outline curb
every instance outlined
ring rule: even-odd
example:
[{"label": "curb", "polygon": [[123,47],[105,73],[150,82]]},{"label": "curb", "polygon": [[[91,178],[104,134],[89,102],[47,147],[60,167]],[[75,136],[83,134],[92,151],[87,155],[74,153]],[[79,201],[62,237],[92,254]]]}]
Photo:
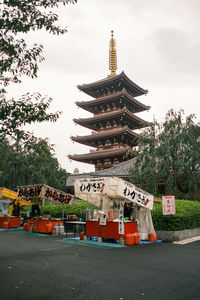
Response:
[{"label": "curb", "polygon": [[157,235],[159,240],[161,240],[165,242],[170,242],[186,240],[192,238],[200,236],[200,228],[195,228],[193,229],[188,229],[176,231],[156,231]]}]

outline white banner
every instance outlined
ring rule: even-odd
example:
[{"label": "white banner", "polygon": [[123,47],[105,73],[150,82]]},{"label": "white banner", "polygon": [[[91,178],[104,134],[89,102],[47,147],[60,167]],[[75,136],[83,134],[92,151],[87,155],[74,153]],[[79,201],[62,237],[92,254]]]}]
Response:
[{"label": "white banner", "polygon": [[119,216],[118,231],[118,233],[123,235],[124,233],[124,202],[120,201]]},{"label": "white banner", "polygon": [[152,210],[153,208],[153,206],[154,196],[150,194],[139,188],[133,184],[129,182],[119,179],[116,194],[137,204],[143,207],[145,207]]},{"label": "white banner", "polygon": [[73,196],[72,195],[56,189],[48,186],[44,184],[37,184],[35,185],[19,186],[17,191],[18,195],[18,197],[28,200],[37,199],[47,199],[52,201],[56,203],[63,204],[67,204],[71,205]]},{"label": "white banner", "polygon": [[162,199],[162,207],[163,215],[176,214],[175,203],[175,196],[163,196]]},{"label": "white banner", "polygon": [[115,198],[123,198],[131,201],[139,205],[149,209],[153,209],[154,196],[150,194],[139,188],[133,184],[122,179],[115,177],[103,177],[99,178],[92,178],[78,179],[74,181],[75,195],[81,199],[86,200],[92,203],[96,202],[98,207],[101,199],[106,195]]},{"label": "white banner", "polygon": [[103,193],[107,178],[101,177],[103,178],[88,178],[75,180],[74,185],[75,191],[75,195],[78,194],[82,194],[80,193],[87,194],[101,194]]},{"label": "white banner", "polygon": [[104,225],[105,227],[106,223],[106,215],[102,215],[100,218],[100,225]]}]

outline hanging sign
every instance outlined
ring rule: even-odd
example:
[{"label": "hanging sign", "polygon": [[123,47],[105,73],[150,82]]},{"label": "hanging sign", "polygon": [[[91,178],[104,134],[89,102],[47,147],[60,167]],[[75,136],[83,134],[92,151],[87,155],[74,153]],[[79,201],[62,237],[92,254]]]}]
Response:
[{"label": "hanging sign", "polygon": [[163,196],[162,199],[162,207],[163,215],[175,214],[176,213],[175,204],[175,196]]},{"label": "hanging sign", "polygon": [[154,196],[148,193],[131,183],[119,178],[113,177],[110,178],[106,177],[94,178],[90,177],[88,178],[84,178],[75,180],[74,183],[75,192],[75,196],[90,202],[99,206],[100,201],[102,197],[107,195],[111,197],[123,198],[130,201],[136,203],[141,206],[149,209],[153,209]]},{"label": "hanging sign", "polygon": [[123,235],[124,233],[124,202],[120,201],[119,214],[119,220],[118,233]]},{"label": "hanging sign", "polygon": [[79,193],[89,194],[87,193],[94,194],[102,194],[105,186],[106,180],[107,179],[103,177],[101,178],[88,178],[75,180],[74,185],[75,190],[75,194],[81,194]]},{"label": "hanging sign", "polygon": [[98,207],[100,207],[102,196],[104,196],[105,195],[104,190],[106,183],[108,179],[103,177],[99,178],[95,178],[89,177],[91,178],[86,178],[78,179],[74,181],[74,187],[75,195],[76,197],[84,200],[89,202]]},{"label": "hanging sign", "polygon": [[116,192],[119,196],[129,200],[132,202],[136,203],[141,206],[152,210],[153,208],[153,206],[154,196],[139,188],[133,184],[129,182],[119,179],[119,181]]},{"label": "hanging sign", "polygon": [[22,198],[26,198],[27,200],[38,199],[47,199],[52,201],[55,202],[63,204],[72,204],[72,195],[61,191],[43,184],[37,184],[39,185],[34,185],[22,186],[18,187],[17,194],[18,192],[18,197]]},{"label": "hanging sign", "polygon": [[106,225],[106,215],[101,215],[100,220],[100,225]]}]

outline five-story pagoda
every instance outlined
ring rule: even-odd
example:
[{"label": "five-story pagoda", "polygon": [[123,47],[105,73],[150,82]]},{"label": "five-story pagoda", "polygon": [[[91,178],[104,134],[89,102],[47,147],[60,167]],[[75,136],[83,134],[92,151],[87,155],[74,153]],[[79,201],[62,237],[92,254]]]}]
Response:
[{"label": "five-story pagoda", "polygon": [[88,101],[76,102],[77,106],[89,112],[93,113],[93,117],[87,118],[74,119],[75,123],[92,130],[92,134],[84,136],[76,136],[70,137],[73,141],[96,148],[88,153],[84,154],[69,155],[68,157],[73,160],[94,165],[95,167],[95,171],[109,168],[125,160],[125,154],[131,149],[137,145],[138,138],[138,134],[133,131],[134,130],[145,127],[146,122],[134,114],[150,109],[150,107],[143,104],[135,98],[145,94],[149,91],[143,89],[128,78],[124,72],[122,72],[118,75],[116,74],[117,64],[115,41],[113,37],[113,31],[111,31],[111,36],[109,54],[109,68],[111,72],[106,78],[92,83],[77,86],[80,90],[93,97],[93,99]]}]

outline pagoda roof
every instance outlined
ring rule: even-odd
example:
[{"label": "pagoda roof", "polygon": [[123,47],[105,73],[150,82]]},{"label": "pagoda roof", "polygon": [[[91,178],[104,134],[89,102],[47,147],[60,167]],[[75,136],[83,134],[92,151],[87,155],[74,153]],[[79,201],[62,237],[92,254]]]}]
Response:
[{"label": "pagoda roof", "polygon": [[98,81],[97,81],[87,84],[78,85],[78,88],[82,91],[91,96],[95,98],[96,96],[97,98],[98,94],[97,90],[103,88],[110,86],[114,84],[118,84],[119,85],[123,87],[121,88],[127,87],[131,90],[134,96],[138,96],[140,95],[147,94],[148,92],[148,90],[142,88],[135,83],[122,71],[120,74],[113,76],[107,77]]},{"label": "pagoda roof", "polygon": [[122,162],[110,168],[103,170],[94,172],[74,174],[70,174],[67,178],[66,184],[67,188],[74,188],[74,180],[83,178],[94,177],[110,177],[114,176],[115,177],[128,178],[129,180],[130,176],[130,168],[134,165],[135,161],[136,158],[132,158],[132,159]]},{"label": "pagoda roof", "polygon": [[[105,113],[101,114],[88,118],[84,118],[74,119],[74,121],[75,123],[90,129],[96,130],[97,125],[96,124],[102,121],[107,121],[105,120],[111,121],[112,119],[116,119],[119,117],[124,117],[127,119],[131,120],[132,124],[132,127],[131,125],[130,129],[135,129],[145,127],[146,121],[140,118],[129,111],[128,109],[124,108],[125,109],[121,109],[110,112]],[[134,126],[134,123],[135,124],[137,125]]]},{"label": "pagoda roof", "polygon": [[98,105],[103,104],[107,102],[115,101],[115,99],[122,98],[123,98],[128,101],[131,105],[135,107],[135,112],[139,112],[150,109],[150,106],[147,106],[143,104],[132,96],[124,89],[123,90],[118,92],[101,97],[88,101],[84,101],[78,102],[77,100],[76,104],[77,106],[82,108],[93,113],[97,113],[96,112],[95,108],[98,103]]},{"label": "pagoda roof", "polygon": [[90,146],[94,146],[92,142],[95,141],[99,141],[106,138],[118,136],[123,135],[123,134],[128,136],[132,139],[138,140],[137,139],[139,138],[139,134],[136,133],[126,127],[123,128],[110,130],[109,130],[102,132],[98,133],[98,132],[91,135],[81,136],[75,136],[77,137],[72,136],[71,139],[76,142],[84,144]]},{"label": "pagoda roof", "polygon": [[130,150],[130,147],[123,147],[125,148],[114,149],[103,151],[96,151],[84,154],[82,154],[68,155],[68,158],[77,161],[92,164],[94,164],[94,160],[95,161],[99,159],[108,159],[114,157],[119,157],[123,155],[129,150]]}]

